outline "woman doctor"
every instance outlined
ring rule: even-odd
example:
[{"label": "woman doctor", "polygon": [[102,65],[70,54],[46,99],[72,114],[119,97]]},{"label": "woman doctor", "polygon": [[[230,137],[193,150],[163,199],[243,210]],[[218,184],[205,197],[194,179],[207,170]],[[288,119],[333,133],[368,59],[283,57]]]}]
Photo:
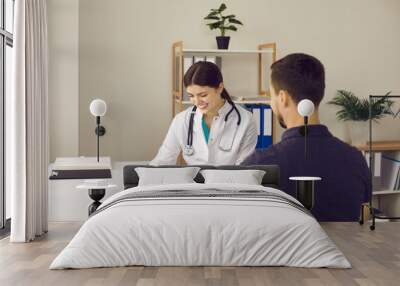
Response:
[{"label": "woman doctor", "polygon": [[192,65],[184,76],[184,83],[188,95],[193,106],[176,115],[171,124],[167,134],[155,158],[151,161],[149,165],[174,165],[181,150],[187,165],[229,165],[240,164],[255,148],[257,141],[257,128],[252,113],[239,106],[235,105],[224,87],[222,75],[217,65],[210,62],[202,61]]}]

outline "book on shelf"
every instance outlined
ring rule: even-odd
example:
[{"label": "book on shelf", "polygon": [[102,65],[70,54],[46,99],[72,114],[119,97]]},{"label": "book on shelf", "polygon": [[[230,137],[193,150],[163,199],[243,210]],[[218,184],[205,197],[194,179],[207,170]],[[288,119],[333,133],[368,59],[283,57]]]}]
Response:
[{"label": "book on shelf", "polygon": [[204,56],[194,56],[193,63],[196,63],[200,61],[205,61],[206,59],[206,57]]},{"label": "book on shelf", "polygon": [[255,102],[264,101],[266,102],[270,99],[265,96],[246,97],[242,96],[231,96],[232,100],[235,101],[239,101],[237,102],[244,101]]},{"label": "book on shelf", "polygon": [[[192,56],[185,56],[183,59],[183,77],[189,69],[193,64],[194,60]],[[186,89],[183,83],[182,84],[183,89],[182,92],[182,96],[184,101],[188,101],[189,99],[187,94]],[[182,79],[183,81],[183,78]]]},{"label": "book on shelf", "polygon": [[215,65],[216,63],[216,57],[214,56],[206,56],[205,59],[205,61],[214,63]]},{"label": "book on shelf", "polygon": [[393,190],[399,191],[400,189],[400,167],[399,165],[398,169],[395,182]]},{"label": "book on shelf", "polygon": [[400,191],[400,152],[386,152],[382,154],[381,165],[381,181],[382,185],[385,189],[392,190]]},{"label": "book on shelf", "polygon": [[257,134],[258,136],[256,148],[266,148],[273,143],[272,138],[272,111],[270,105],[258,104],[245,104],[246,109],[253,113],[253,117],[256,123],[257,127]]}]

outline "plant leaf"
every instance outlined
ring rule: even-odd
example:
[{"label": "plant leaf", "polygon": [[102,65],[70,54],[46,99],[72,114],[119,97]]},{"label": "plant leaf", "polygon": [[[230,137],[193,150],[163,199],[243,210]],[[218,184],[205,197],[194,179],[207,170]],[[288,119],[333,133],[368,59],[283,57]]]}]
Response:
[{"label": "plant leaf", "polygon": [[222,23],[221,21],[216,21],[218,22],[215,22],[207,24],[210,28],[212,30],[219,28],[220,28],[220,27]]},{"label": "plant leaf", "polygon": [[353,94],[352,92],[344,90],[338,90],[336,96],[330,101],[327,103],[340,107],[340,109],[336,114],[338,119],[344,121],[348,120],[359,121],[365,121],[370,118],[376,121],[380,119],[389,114],[393,115],[392,106],[395,103],[387,97],[390,93],[389,91],[384,97],[377,100],[371,101],[371,104],[367,98],[360,99]]},{"label": "plant leaf", "polygon": [[229,23],[240,24],[238,25],[243,25],[243,23],[242,22],[238,20],[233,18],[230,18],[228,19]]},{"label": "plant leaf", "polygon": [[227,8],[225,4],[223,2],[218,9],[219,12],[221,12],[225,10]]},{"label": "plant leaf", "polygon": [[228,30],[237,31],[237,28],[235,26],[231,25],[230,26],[226,26],[225,29]]},{"label": "plant leaf", "polygon": [[204,18],[206,20],[220,20],[220,18],[216,16],[211,16],[209,15]]}]

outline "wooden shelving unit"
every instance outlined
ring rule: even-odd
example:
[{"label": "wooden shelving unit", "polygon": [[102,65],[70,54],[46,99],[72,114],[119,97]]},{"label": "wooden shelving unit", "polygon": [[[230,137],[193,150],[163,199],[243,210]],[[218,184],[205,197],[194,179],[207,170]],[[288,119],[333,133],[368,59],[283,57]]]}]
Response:
[{"label": "wooden shelving unit", "polygon": [[[370,212],[373,217],[373,224],[370,226],[371,230],[375,230],[375,218],[382,219],[399,219],[399,213],[400,197],[395,195],[400,195],[400,190],[396,190],[384,188],[378,188],[372,192],[372,197],[369,206],[364,204],[363,208],[370,208],[367,214],[363,216],[367,217]],[[375,176],[375,153],[382,153],[382,157],[386,152],[400,152],[400,141],[372,141],[370,150],[370,142],[366,142],[366,144],[356,147],[361,151],[370,156],[371,181],[373,187],[374,186],[373,182],[376,178],[381,182],[381,176]],[[379,214],[379,215],[374,213],[376,210],[383,211],[384,214]],[[374,205],[378,205],[377,209],[371,207]],[[361,220],[362,223],[365,220],[364,217]],[[388,213],[389,211],[389,216],[384,213]],[[372,154],[368,154],[371,150]],[[375,202],[373,205],[373,200]]]},{"label": "wooden shelving unit", "polygon": [[[400,150],[400,141],[375,141],[371,143],[372,147],[372,151],[375,152],[390,151],[397,150],[395,151]],[[369,151],[369,142],[368,142],[365,144],[357,147],[357,148],[362,151],[367,152]]]},{"label": "wooden shelving unit", "polygon": [[[189,53],[194,54],[201,54],[199,55],[208,54],[218,55],[241,54],[271,54],[275,51],[273,49],[268,47],[262,50],[228,50],[208,49],[183,49],[183,52],[189,54]],[[265,45],[269,45],[271,44],[267,44]]]},{"label": "wooden shelving unit", "polygon": [[374,196],[385,195],[400,194],[400,191],[396,190],[382,190],[378,191],[374,191],[373,194]]},{"label": "wooden shelving unit", "polygon": [[[270,104],[270,100],[269,98],[249,99],[245,98],[242,100],[233,100],[234,103],[241,104]],[[182,105],[189,105],[192,103],[189,101],[185,101],[175,100],[176,103],[182,103]]]},{"label": "wooden shelving unit", "polygon": [[[374,153],[378,152],[380,153],[390,151],[399,151],[400,149],[400,141],[373,141],[371,145],[373,154]],[[372,193],[373,196],[390,195],[400,194],[400,190],[387,190],[383,189],[385,190],[377,190]],[[369,153],[369,141],[365,144],[357,147],[359,150],[364,152],[365,153]],[[372,165],[376,164],[374,163],[374,157],[372,157]]]}]

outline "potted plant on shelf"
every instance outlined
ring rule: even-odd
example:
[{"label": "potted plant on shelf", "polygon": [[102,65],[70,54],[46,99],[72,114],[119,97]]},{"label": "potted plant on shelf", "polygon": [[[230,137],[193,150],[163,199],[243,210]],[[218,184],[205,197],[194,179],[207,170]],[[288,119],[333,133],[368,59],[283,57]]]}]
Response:
[{"label": "potted plant on shelf", "polygon": [[361,99],[354,95],[351,91],[343,90],[338,90],[336,96],[330,101],[327,103],[340,107],[336,114],[339,121],[352,122],[347,126],[350,130],[350,143],[353,145],[358,146],[367,142],[369,133],[368,128],[368,121],[370,117],[370,108],[371,110],[371,119],[378,124],[378,120],[388,115],[393,115],[392,108],[393,102],[387,97],[391,92],[386,93],[385,97],[375,100],[370,103],[368,99]]},{"label": "potted plant on shelf", "polygon": [[211,30],[218,29],[220,30],[221,35],[216,37],[218,49],[228,49],[230,37],[225,35],[227,30],[237,31],[236,25],[243,25],[241,21],[237,20],[235,15],[232,14],[228,15],[221,14],[226,10],[227,7],[223,2],[218,9],[211,9],[209,14],[203,19],[207,20],[211,20],[212,22],[207,24]]}]

